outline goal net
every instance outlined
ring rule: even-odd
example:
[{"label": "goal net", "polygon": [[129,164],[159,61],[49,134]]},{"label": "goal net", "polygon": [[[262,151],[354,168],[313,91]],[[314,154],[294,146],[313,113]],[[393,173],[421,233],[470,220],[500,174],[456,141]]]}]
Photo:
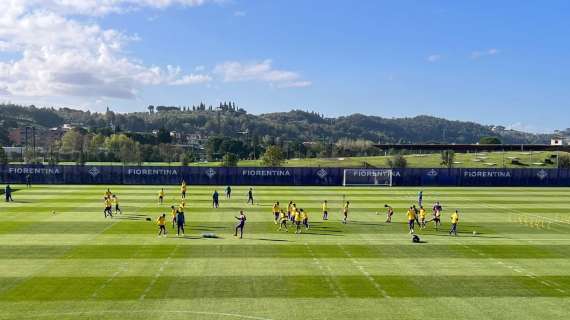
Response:
[{"label": "goal net", "polygon": [[392,186],[392,178],[393,174],[392,170],[388,169],[344,169],[343,180],[343,186]]}]

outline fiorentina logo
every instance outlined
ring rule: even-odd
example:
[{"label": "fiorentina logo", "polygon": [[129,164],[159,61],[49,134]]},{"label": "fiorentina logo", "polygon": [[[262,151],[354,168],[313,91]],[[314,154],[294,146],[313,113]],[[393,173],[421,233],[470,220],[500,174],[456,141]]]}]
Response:
[{"label": "fiorentina logo", "polygon": [[548,172],[547,172],[544,170],[540,170],[537,174],[538,178],[541,180],[543,180],[548,177]]},{"label": "fiorentina logo", "polygon": [[88,172],[93,178],[97,176],[100,172],[100,170],[95,167],[91,167],[88,171]]},{"label": "fiorentina logo", "polygon": [[205,171],[205,174],[211,179],[212,177],[216,175],[216,172],[213,168],[209,168],[209,169]]},{"label": "fiorentina logo", "polygon": [[431,170],[427,172],[427,176],[432,177],[432,178],[437,176],[438,174],[438,173],[435,169],[431,169]]},{"label": "fiorentina logo", "polygon": [[326,170],[325,169],[321,169],[317,171],[316,174],[319,178],[324,179],[328,174]]}]

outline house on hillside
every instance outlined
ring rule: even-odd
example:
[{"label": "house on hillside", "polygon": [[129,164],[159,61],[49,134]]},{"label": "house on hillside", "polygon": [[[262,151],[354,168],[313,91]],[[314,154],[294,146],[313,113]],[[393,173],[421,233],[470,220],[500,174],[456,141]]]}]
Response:
[{"label": "house on hillside", "polygon": [[566,145],[570,144],[568,143],[569,141],[567,137],[559,136],[555,136],[551,138],[551,143],[549,143],[553,146],[560,146]]}]

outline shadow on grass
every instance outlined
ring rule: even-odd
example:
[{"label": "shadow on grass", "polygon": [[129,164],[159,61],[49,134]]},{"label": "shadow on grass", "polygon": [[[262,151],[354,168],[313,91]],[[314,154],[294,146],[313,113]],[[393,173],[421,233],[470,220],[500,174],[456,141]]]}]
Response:
[{"label": "shadow on grass", "polygon": [[260,238],[251,238],[251,240],[270,241],[268,242],[290,242],[289,240],[281,239],[276,239]]},{"label": "shadow on grass", "polygon": [[139,221],[144,221],[147,219],[144,217],[132,217],[116,215],[112,217],[114,218],[113,219],[118,220],[122,220]]},{"label": "shadow on grass", "polygon": [[223,229],[228,229],[228,227],[220,226],[208,226],[198,225],[196,226],[192,226],[193,229],[200,230],[200,228],[205,229],[207,229],[207,230],[204,231],[208,231],[208,229]]},{"label": "shadow on grass", "polygon": [[314,235],[319,236],[327,236],[340,237],[344,237],[344,235],[342,234],[333,234],[321,233],[313,232],[307,231],[309,232],[303,232],[302,234]]}]

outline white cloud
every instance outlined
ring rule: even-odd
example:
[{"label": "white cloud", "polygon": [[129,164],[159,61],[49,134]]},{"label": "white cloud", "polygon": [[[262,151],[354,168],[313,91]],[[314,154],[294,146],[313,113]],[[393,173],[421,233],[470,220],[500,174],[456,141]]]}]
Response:
[{"label": "white cloud", "polygon": [[234,14],[234,16],[239,17],[243,17],[247,15],[248,14],[244,11],[235,11]]},{"label": "white cloud", "polygon": [[49,11],[64,15],[77,15],[100,16],[112,13],[122,13],[146,7],[158,9],[163,9],[172,6],[178,6],[191,7],[203,5],[207,3],[222,2],[224,0],[15,0],[7,2],[8,4],[19,9],[49,10]]},{"label": "white cloud", "polygon": [[211,76],[207,75],[197,74],[189,74],[191,75],[186,75],[179,79],[175,80],[170,83],[172,85],[183,85],[198,84],[210,82],[212,80]]},{"label": "white cloud", "polygon": [[268,59],[261,62],[243,63],[234,61],[230,61],[219,64],[214,68],[214,73],[221,76],[224,82],[233,82],[258,81],[267,82],[281,88],[290,87],[306,87],[311,85],[311,82],[302,79],[301,75],[295,72],[291,71],[274,69],[271,60]]},{"label": "white cloud", "polygon": [[539,133],[543,133],[548,132],[548,130],[544,128],[540,129],[533,125],[525,123],[520,122],[516,122],[509,125],[505,126],[507,130],[514,130],[524,132]]},{"label": "white cloud", "polygon": [[492,56],[496,55],[500,53],[500,50],[499,50],[495,48],[490,48],[492,49],[489,49],[481,51],[475,51],[471,53],[471,57],[472,59],[476,59],[487,56]]},{"label": "white cloud", "polygon": [[440,60],[443,57],[439,54],[434,54],[429,56],[425,59],[429,62],[432,63],[434,63]]},{"label": "white cloud", "polygon": [[299,88],[308,87],[312,85],[312,83],[313,82],[304,80],[304,81],[287,82],[282,84],[279,84],[278,87],[281,88]]},{"label": "white cloud", "polygon": [[129,42],[140,40],[135,36],[130,36],[112,29],[105,29],[94,23],[87,23],[65,16],[69,14],[80,14],[97,10],[101,13],[116,12],[129,6],[150,6],[160,8],[173,4],[186,5],[202,5],[206,0],[145,0],[141,1],[119,0],[84,0],[80,1],[68,0],[24,0],[20,1],[0,1],[0,50],[16,53],[21,57],[8,61],[0,61],[0,86],[3,95],[9,95],[21,97],[85,96],[133,99],[143,85],[172,85],[192,84],[208,82],[211,78],[206,75],[197,74],[183,75],[179,67],[168,67],[149,66],[126,55],[123,50]]}]

